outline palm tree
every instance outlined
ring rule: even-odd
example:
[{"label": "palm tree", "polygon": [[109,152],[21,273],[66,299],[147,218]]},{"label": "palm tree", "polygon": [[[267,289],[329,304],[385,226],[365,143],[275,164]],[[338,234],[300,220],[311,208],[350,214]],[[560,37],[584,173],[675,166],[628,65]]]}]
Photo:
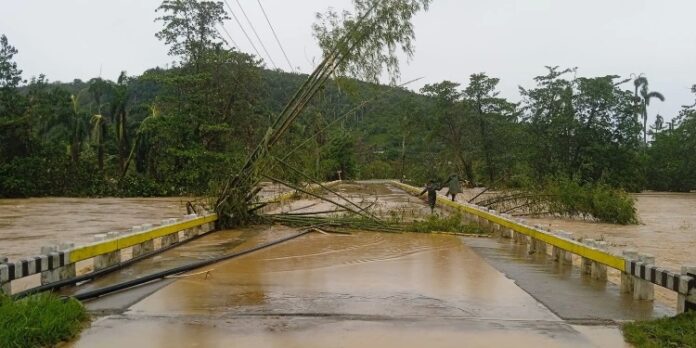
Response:
[{"label": "palm tree", "polygon": [[134,143],[133,143],[128,156],[122,168],[121,175],[119,182],[124,178],[132,161],[136,151],[142,144],[142,139],[146,126],[151,120],[159,118],[159,109],[156,101],[147,107],[151,113],[141,123],[136,133],[136,137]]},{"label": "palm tree", "polygon": [[658,99],[664,102],[666,98],[659,92],[649,90],[649,84],[647,78],[640,76],[634,80],[635,92],[634,98],[636,103],[640,103],[640,108],[636,110],[641,113],[643,118],[643,123],[644,143],[647,147],[647,130],[648,108],[652,99]]},{"label": "palm tree", "polygon": [[85,134],[85,128],[83,116],[78,108],[80,107],[79,100],[80,93],[77,95],[71,95],[72,109],[72,123],[70,127],[71,129],[70,154],[74,169],[76,170],[78,166],[79,162],[79,158],[83,137]]},{"label": "palm tree", "polygon": [[652,127],[651,125],[651,129],[652,129],[654,134],[656,134],[660,132],[663,129],[664,125],[664,118],[660,115],[658,114],[654,123]]},{"label": "palm tree", "polygon": [[114,123],[119,157],[119,166],[121,171],[125,171],[127,159],[129,153],[128,122],[128,109],[129,97],[127,83],[127,77],[125,71],[120,73],[120,75],[115,86],[113,88],[113,100],[111,104],[111,112]]},{"label": "palm tree", "polygon": [[104,144],[105,122],[105,118],[101,115],[97,114],[92,116],[90,123],[92,124],[91,139],[93,143],[97,148],[98,164],[99,170],[103,176],[104,170]]}]

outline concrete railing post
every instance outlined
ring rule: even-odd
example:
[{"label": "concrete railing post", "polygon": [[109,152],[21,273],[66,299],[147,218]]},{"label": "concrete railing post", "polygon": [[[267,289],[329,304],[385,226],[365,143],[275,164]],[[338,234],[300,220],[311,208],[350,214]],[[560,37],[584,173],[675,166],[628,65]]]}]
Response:
[{"label": "concrete railing post", "polygon": [[179,243],[179,234],[177,233],[174,233],[161,237],[161,248],[165,248],[175,244]]},{"label": "concrete railing post", "polygon": [[525,244],[527,244],[527,250],[529,254],[533,254],[537,252],[537,245],[536,241],[533,237],[529,236],[524,236]]},{"label": "concrete railing post", "polygon": [[[635,277],[629,273],[625,272],[621,272],[621,278],[620,293],[633,293],[634,289],[634,283]],[[623,255],[624,259],[630,262],[638,260],[638,255],[637,251],[630,249],[623,251]]]},{"label": "concrete railing post", "polygon": [[154,252],[155,249],[154,244],[154,240],[153,239],[145,241],[139,244],[137,244],[132,247],[132,256],[133,258],[140,257],[140,256]]},{"label": "concrete railing post", "polygon": [[[634,299],[639,300],[643,300],[650,301],[654,300],[654,284],[650,281],[638,278],[634,278]],[[654,256],[647,254],[639,254],[638,258],[639,262],[645,265],[654,265],[655,261]]]},{"label": "concrete railing post", "polygon": [[45,246],[41,248],[41,254],[46,255],[51,259],[50,263],[54,265],[59,265],[62,257],[64,265],[47,271],[42,272],[40,278],[42,286],[43,285],[59,281],[76,277],[76,265],[68,260],[65,260],[66,256],[65,254],[61,255],[58,251],[62,251],[70,249],[74,247],[73,243],[68,242],[66,243],[62,243],[58,246],[53,245],[49,246]]},{"label": "concrete railing post", "polygon": [[[536,254],[543,255],[543,256],[547,255],[547,244],[543,241],[539,239],[534,239],[534,238],[530,240],[535,244],[534,250]],[[544,230],[540,225],[536,225],[534,226],[536,230],[542,231]]]},{"label": "concrete railing post", "polygon": [[481,230],[485,231],[483,232],[488,232],[490,231],[489,228],[488,220],[487,220],[482,217],[477,217],[477,224]]},{"label": "concrete railing post", "polygon": [[[599,262],[593,261],[591,268],[591,275],[593,279],[605,281],[607,280],[607,266]],[[608,246],[607,242],[603,241],[599,241],[595,243],[595,247],[599,249],[604,251],[608,251]]]},{"label": "concrete railing post", "polygon": [[[592,266],[593,262],[590,258],[581,257],[581,273],[583,274],[587,274],[591,275],[592,273]],[[585,239],[584,241],[583,239],[583,244],[588,245],[586,246],[594,247],[595,245],[595,240],[593,239]]]},{"label": "concrete railing post", "polygon": [[9,280],[9,269],[7,265],[9,259],[6,257],[0,255],[0,294],[4,294],[9,295],[11,294],[11,284]]},{"label": "concrete railing post", "polygon": [[[685,289],[680,289],[680,292],[678,294],[677,313],[680,314],[689,311],[696,311],[696,288]],[[681,269],[681,275],[696,278],[696,266],[683,266]]]},{"label": "concrete railing post", "polygon": [[[94,257],[94,271],[105,269],[118,264],[121,262],[121,250],[117,248],[117,250],[107,253],[102,254]],[[104,241],[109,239],[118,238],[119,232],[110,232],[107,234],[98,234],[94,236],[95,242]]]},{"label": "concrete railing post", "polygon": [[[573,253],[569,252],[570,251],[565,251],[564,254],[564,262],[570,265],[573,265]],[[573,235],[573,233],[563,231],[563,236],[569,240],[574,240]]]},{"label": "concrete railing post", "polygon": [[[561,248],[556,246],[552,246],[552,256],[555,261],[562,265],[565,264],[572,264],[572,254],[569,252]],[[559,231],[555,234],[564,239],[572,240],[571,235],[567,232],[563,231]]]}]

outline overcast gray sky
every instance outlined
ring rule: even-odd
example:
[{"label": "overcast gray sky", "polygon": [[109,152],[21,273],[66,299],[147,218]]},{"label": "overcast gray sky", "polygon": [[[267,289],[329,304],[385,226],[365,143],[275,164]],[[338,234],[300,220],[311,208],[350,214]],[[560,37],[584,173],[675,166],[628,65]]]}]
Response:
[{"label": "overcast gray sky", "polygon": [[[578,67],[581,76],[646,74],[650,81],[650,87],[667,95],[666,103],[655,102],[651,114],[660,113],[668,119],[677,114],[682,104],[692,104],[694,99],[689,90],[696,81],[696,28],[692,19],[696,13],[696,0],[434,0],[431,9],[416,18],[416,56],[401,68],[403,81],[422,76],[423,80],[410,88],[418,89],[424,84],[448,79],[466,85],[469,74],[481,72],[501,78],[500,90],[504,96],[518,101],[518,86],[533,86],[532,78],[545,72],[544,66]],[[70,81],[74,78],[88,79],[100,75],[114,80],[122,69],[134,76],[153,66],[164,66],[173,59],[165,55],[168,49],[153,36],[160,26],[153,21],[159,0],[0,0],[0,30],[21,53],[16,57],[26,79],[44,72],[50,80]],[[294,66],[307,73],[320,53],[311,34],[315,13],[331,6],[337,9],[349,8],[350,0],[261,0]],[[287,65],[262,15],[257,0],[239,0],[278,66],[287,71]],[[242,51],[254,52],[233,19],[225,24]],[[227,0],[242,22],[247,25],[235,0]]]}]

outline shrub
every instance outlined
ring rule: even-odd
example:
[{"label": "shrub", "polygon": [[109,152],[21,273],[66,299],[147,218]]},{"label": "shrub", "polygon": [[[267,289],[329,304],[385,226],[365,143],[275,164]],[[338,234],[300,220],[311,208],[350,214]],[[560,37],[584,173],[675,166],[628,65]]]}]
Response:
[{"label": "shrub", "polygon": [[80,302],[71,299],[63,300],[51,294],[40,294],[16,301],[0,293],[0,347],[14,348],[25,347],[39,347],[52,346],[62,341],[68,340],[76,336],[81,330],[88,319],[88,315]]},{"label": "shrub", "polygon": [[577,181],[566,179],[561,179],[549,183],[542,191],[551,213],[574,215],[589,215],[603,222],[622,224],[633,224],[637,223],[636,211],[633,198],[623,190],[614,188],[601,184],[592,184],[580,185]]},{"label": "shrub", "polygon": [[442,232],[469,233],[476,234],[481,234],[485,232],[476,225],[465,223],[460,212],[446,217],[442,217],[438,215],[430,215],[425,220],[415,221],[405,228],[416,232],[431,232],[435,231]]},{"label": "shrub", "polygon": [[629,323],[623,326],[623,333],[626,341],[634,345],[639,348],[646,347],[696,347],[696,312],[688,312],[672,318],[663,318],[651,321],[644,321]]}]

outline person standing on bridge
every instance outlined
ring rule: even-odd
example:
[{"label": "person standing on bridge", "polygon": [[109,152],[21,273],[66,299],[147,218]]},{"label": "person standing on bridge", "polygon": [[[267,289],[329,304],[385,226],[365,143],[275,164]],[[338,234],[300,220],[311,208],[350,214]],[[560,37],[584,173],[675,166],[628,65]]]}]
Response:
[{"label": "person standing on bridge", "polygon": [[437,191],[441,189],[441,186],[436,183],[435,180],[431,179],[426,185],[424,189],[419,195],[419,196],[425,194],[427,191],[428,195],[428,203],[431,209],[431,214],[434,213],[434,209],[436,204],[437,195]]},{"label": "person standing on bridge", "polygon": [[452,201],[455,201],[456,195],[462,192],[462,190],[459,178],[456,174],[451,174],[448,178],[445,184],[448,188],[448,191],[447,196],[451,196]]}]

